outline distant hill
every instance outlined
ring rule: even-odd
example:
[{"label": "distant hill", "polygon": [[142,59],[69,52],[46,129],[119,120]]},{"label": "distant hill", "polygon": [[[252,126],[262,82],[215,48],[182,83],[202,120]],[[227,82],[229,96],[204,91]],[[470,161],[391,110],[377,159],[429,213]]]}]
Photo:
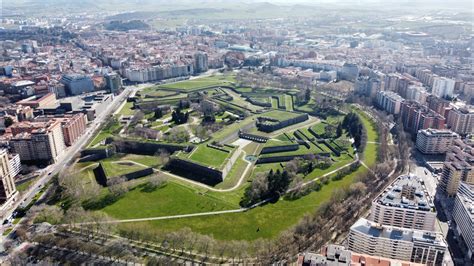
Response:
[{"label": "distant hill", "polygon": [[111,21],[107,23],[106,22],[104,26],[107,30],[116,31],[121,31],[138,30],[142,30],[150,28],[150,26],[144,22],[140,20],[133,20],[124,22],[115,20],[116,21]]}]

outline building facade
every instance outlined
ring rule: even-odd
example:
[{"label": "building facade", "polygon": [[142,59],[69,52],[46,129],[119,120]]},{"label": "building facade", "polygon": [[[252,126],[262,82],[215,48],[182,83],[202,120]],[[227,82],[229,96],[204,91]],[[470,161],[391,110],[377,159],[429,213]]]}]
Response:
[{"label": "building facade", "polygon": [[16,133],[9,143],[15,153],[19,154],[21,161],[33,162],[34,161],[42,161],[52,163],[56,162],[58,156],[60,156],[64,151],[66,147],[64,143],[64,139],[60,122],[56,120],[52,120],[48,122],[23,122],[26,124],[21,126],[21,130],[12,128],[12,133],[14,129]]},{"label": "building facade", "polygon": [[416,142],[416,146],[419,151],[424,154],[444,154],[450,149],[452,144],[454,140],[459,138],[459,135],[449,130],[427,129],[422,129],[424,130],[419,130],[417,135]]},{"label": "building facade", "polygon": [[390,226],[386,226],[361,218],[351,227],[347,241],[347,248],[352,251],[359,253],[367,254],[373,256],[379,256],[387,258],[431,265],[441,265],[443,261],[446,250],[446,245],[443,241],[442,236],[433,232],[424,231],[412,229],[407,229]]},{"label": "building facade", "polygon": [[456,225],[456,232],[461,238],[464,243],[465,247],[467,251],[467,257],[474,261],[474,199],[474,185],[461,182],[456,196],[453,213],[453,219]]},{"label": "building facade", "polygon": [[434,230],[436,215],[434,208],[430,203],[419,178],[411,175],[401,175],[393,183],[372,202],[371,210],[369,220],[383,225],[400,227],[404,228],[430,231]]},{"label": "building facade", "polygon": [[8,153],[6,149],[1,149],[0,152],[0,180],[1,178],[0,187],[0,204],[4,205],[3,204],[8,201],[17,193],[14,181],[12,175],[11,177],[10,161],[9,163]]},{"label": "building facade", "polygon": [[474,148],[469,144],[459,139],[454,141],[452,147],[446,155],[446,159],[443,165],[440,181],[437,188],[442,193],[450,197],[454,197],[457,192],[461,181],[470,184],[474,184]]},{"label": "building facade", "polygon": [[21,169],[21,162],[19,154],[9,154],[9,158],[10,176],[13,178],[17,176],[20,173]]},{"label": "building facade", "polygon": [[85,117],[87,116],[82,113],[78,113],[68,117],[63,118],[65,119],[61,119],[61,125],[64,138],[64,142],[66,146],[71,146],[86,130],[87,118]]},{"label": "building facade", "polygon": [[435,77],[433,82],[432,93],[434,95],[440,97],[453,97],[454,89],[455,85],[455,81],[451,79],[443,77]]},{"label": "building facade", "polygon": [[394,92],[390,91],[379,91],[377,94],[376,101],[377,99],[377,105],[384,110],[391,114],[399,114],[400,112],[402,103],[404,100],[401,96]]},{"label": "building facade", "polygon": [[474,133],[473,131],[474,119],[474,109],[467,107],[453,107],[449,112],[447,120],[447,127],[457,133],[462,135]]},{"label": "building facade", "polygon": [[94,85],[92,80],[90,77],[81,75],[64,75],[61,80],[61,81],[65,86],[68,94],[71,95],[79,95],[85,93],[94,91]]}]

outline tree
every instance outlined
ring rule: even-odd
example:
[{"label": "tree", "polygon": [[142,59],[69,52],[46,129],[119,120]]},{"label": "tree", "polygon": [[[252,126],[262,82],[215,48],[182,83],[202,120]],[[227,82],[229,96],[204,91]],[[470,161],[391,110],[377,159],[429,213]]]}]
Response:
[{"label": "tree", "polygon": [[7,128],[11,126],[14,122],[12,118],[9,116],[5,116],[4,119],[4,124],[5,128]]},{"label": "tree", "polygon": [[154,118],[157,119],[161,118],[163,115],[163,110],[160,108],[156,108],[154,112]]},{"label": "tree", "polygon": [[164,166],[169,162],[170,156],[169,152],[168,151],[164,149],[161,149],[158,151],[158,155],[160,159],[160,163]]},{"label": "tree", "polygon": [[36,223],[47,222],[51,224],[58,224],[62,221],[64,217],[64,213],[63,212],[58,206],[54,205],[47,205],[43,204],[39,207],[42,209],[36,216],[35,221]]},{"label": "tree", "polygon": [[115,197],[119,197],[123,195],[127,192],[128,192],[128,187],[126,184],[126,179],[123,177],[116,177],[109,180],[108,179],[107,185],[109,192]]},{"label": "tree", "polygon": [[340,123],[339,122],[336,130],[336,138],[338,138],[342,136],[343,132],[342,124]]},{"label": "tree", "polygon": [[167,180],[166,177],[158,174],[157,174],[150,176],[147,183],[150,188],[155,189],[163,185],[166,181]]},{"label": "tree", "polygon": [[305,101],[308,102],[310,101],[311,97],[311,91],[308,87],[308,89],[306,89],[305,94]]}]

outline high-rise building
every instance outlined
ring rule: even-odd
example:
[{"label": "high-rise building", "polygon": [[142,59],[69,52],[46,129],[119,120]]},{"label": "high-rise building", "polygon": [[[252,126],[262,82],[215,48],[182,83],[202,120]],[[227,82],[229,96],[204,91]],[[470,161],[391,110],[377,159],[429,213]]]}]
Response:
[{"label": "high-rise building", "polygon": [[454,89],[455,85],[455,81],[451,79],[443,77],[435,77],[433,82],[432,93],[434,95],[440,97],[453,97]]},{"label": "high-rise building", "polygon": [[425,104],[429,95],[429,94],[424,87],[420,86],[413,85],[409,85],[406,90],[406,96],[405,94],[407,100],[412,100],[417,102],[421,104]]},{"label": "high-rise building", "polygon": [[474,121],[474,108],[468,107],[461,107],[453,106],[453,108],[449,111],[447,121],[447,127],[453,131],[461,135],[470,134],[474,133],[473,129]]},{"label": "high-rise building", "polygon": [[57,157],[63,153],[66,147],[64,141],[61,125],[59,121],[54,119],[47,122],[24,122],[18,123],[11,127],[12,133],[14,136],[9,142],[14,152],[19,154],[21,161],[34,162],[42,161],[43,162],[52,163],[56,161]]},{"label": "high-rise building", "polygon": [[344,63],[340,72],[340,78],[344,80],[354,81],[358,78],[359,74],[359,68],[356,64],[350,63]]},{"label": "high-rise building", "polygon": [[436,213],[430,203],[429,197],[423,187],[421,181],[418,177],[410,175],[401,175],[393,183],[372,202],[371,210],[369,220],[384,225],[413,229],[432,231],[434,228],[436,217]]},{"label": "high-rise building", "polygon": [[11,199],[17,192],[13,178],[11,175],[10,165],[8,155],[8,153],[6,149],[1,149],[0,152],[0,180],[1,178],[0,187],[0,204],[3,205]]},{"label": "high-rise building", "polygon": [[194,67],[195,73],[197,73],[206,72],[208,69],[208,56],[206,53],[198,52],[194,55],[195,63]]},{"label": "high-rise building", "polygon": [[394,92],[390,91],[379,91],[377,94],[377,105],[384,110],[391,114],[399,114],[401,109],[401,106],[404,100],[401,96]]},{"label": "high-rise building", "polygon": [[119,91],[122,87],[122,80],[120,76],[116,73],[109,73],[105,75],[106,86],[108,90],[112,93],[115,93]]},{"label": "high-rise building", "polygon": [[418,131],[416,142],[416,146],[418,150],[422,153],[427,154],[444,154],[450,149],[452,144],[454,140],[459,138],[459,135],[449,130],[427,129],[423,129]]},{"label": "high-rise building", "polygon": [[472,260],[474,260],[474,196],[474,185],[461,182],[456,196],[453,213],[453,219],[455,223],[456,233],[461,237],[457,239],[461,239],[467,251],[467,257]]},{"label": "high-rise building", "polygon": [[450,101],[447,100],[443,98],[438,97],[434,95],[429,95],[426,100],[428,107],[432,110],[442,115],[447,119],[448,117],[449,110],[451,109],[450,105]]},{"label": "high-rise building", "polygon": [[438,185],[438,190],[442,193],[450,197],[454,197],[459,187],[460,182],[465,182],[469,184],[474,184],[474,148],[470,145],[459,139],[453,141],[451,148],[447,153],[445,162],[444,162],[440,181]]},{"label": "high-rise building", "polygon": [[66,86],[67,92],[70,95],[78,95],[89,92],[93,92],[94,90],[94,86],[93,82],[91,78],[87,76],[74,74],[74,75],[70,74],[72,75],[64,75],[61,80],[62,83]]},{"label": "high-rise building", "polygon": [[9,154],[9,158],[10,176],[13,178],[17,176],[21,170],[21,162],[19,154]]},{"label": "high-rise building", "polygon": [[61,125],[64,138],[64,141],[65,145],[70,146],[85,132],[86,128],[87,120],[86,116],[82,113],[78,113],[71,116],[61,119]]},{"label": "high-rise building", "polygon": [[446,244],[444,243],[442,235],[432,232],[412,229],[408,229],[390,226],[381,225],[377,223],[361,218],[351,227],[347,241],[347,246],[349,250],[359,253],[367,254],[373,256],[379,256],[387,258],[431,265],[441,265],[443,261],[446,250]]},{"label": "high-rise building", "polygon": [[429,109],[425,106],[413,101],[403,101],[401,109],[401,114],[402,120],[405,130],[409,131],[413,134],[417,134],[420,129],[426,129],[430,128],[437,129],[445,129],[445,118],[441,115]]}]

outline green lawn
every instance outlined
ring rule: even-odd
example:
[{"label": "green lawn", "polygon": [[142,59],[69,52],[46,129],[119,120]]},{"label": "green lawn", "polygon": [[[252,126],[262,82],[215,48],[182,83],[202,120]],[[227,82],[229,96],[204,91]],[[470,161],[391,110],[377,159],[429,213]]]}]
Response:
[{"label": "green lawn", "polygon": [[211,196],[202,194],[191,188],[169,180],[167,184],[152,191],[147,190],[144,186],[140,186],[136,187],[116,202],[101,210],[115,218],[124,219],[152,217],[195,213],[233,209],[239,208],[237,206],[221,201]]},{"label": "green lawn", "polygon": [[174,89],[184,91],[190,91],[202,89],[207,87],[216,86],[226,86],[224,85],[230,86],[235,80],[233,76],[221,75],[217,75],[215,76],[206,77],[189,80],[168,84],[157,86],[160,88],[170,89]]},{"label": "green lawn", "polygon": [[213,167],[218,168],[220,168],[226,159],[232,153],[228,153],[214,148],[209,147],[205,144],[202,145],[198,146],[194,152],[193,152],[189,158],[190,159],[197,162]]},{"label": "green lawn", "polygon": [[120,131],[122,129],[122,125],[117,121],[116,120],[112,120],[107,123],[104,127],[92,140],[89,144],[88,147],[92,147],[98,144],[107,138],[116,136]]},{"label": "green lawn", "polygon": [[236,160],[230,171],[226,177],[223,181],[215,186],[215,188],[222,189],[227,189],[231,188],[236,185],[238,181],[242,176],[248,164],[249,164],[240,157],[240,158]]},{"label": "green lawn", "polygon": [[121,176],[122,175],[136,171],[144,169],[146,167],[128,162],[121,162],[110,160],[106,160],[102,161],[102,164],[108,178],[113,177]]},{"label": "green lawn", "polygon": [[28,189],[36,180],[36,178],[33,178],[19,185],[16,185],[16,189],[20,192],[22,192]]},{"label": "green lawn", "polygon": [[300,115],[300,114],[290,112],[279,110],[274,110],[267,112],[260,115],[258,116],[274,119],[281,121],[288,120],[286,119],[294,118]]},{"label": "green lawn", "polygon": [[334,189],[344,187],[350,185],[353,181],[356,173],[366,170],[361,168],[359,171],[350,175],[339,181],[333,181],[326,185],[318,192],[314,192],[295,201],[284,200],[282,199],[275,203],[256,208],[243,213],[227,214],[189,218],[144,222],[148,226],[148,230],[158,233],[162,232],[179,230],[184,227],[188,227],[196,232],[204,234],[213,235],[216,239],[225,240],[254,240],[260,238],[271,238],[276,236],[284,230],[297,223],[304,215],[312,212],[323,202],[329,199]]},{"label": "green lawn", "polygon": [[119,114],[127,116],[133,115],[134,114],[134,110],[132,109],[133,107],[133,102],[126,102],[123,106],[121,110],[120,109]]},{"label": "green lawn", "polygon": [[291,95],[285,95],[286,110],[289,111],[293,111],[293,99]]}]

